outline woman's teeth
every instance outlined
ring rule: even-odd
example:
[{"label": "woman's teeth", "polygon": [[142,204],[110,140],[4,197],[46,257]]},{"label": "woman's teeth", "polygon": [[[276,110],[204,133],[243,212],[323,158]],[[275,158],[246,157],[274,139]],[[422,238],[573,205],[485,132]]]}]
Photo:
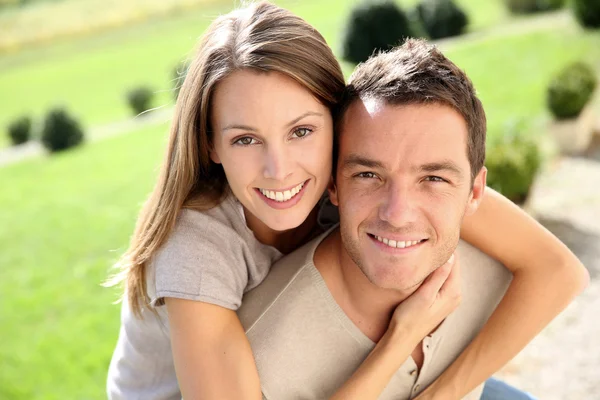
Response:
[{"label": "woman's teeth", "polygon": [[381,242],[390,247],[397,248],[405,248],[413,246],[421,242],[421,240],[417,241],[400,241],[392,240],[385,238],[377,236],[375,236],[376,239]]},{"label": "woman's teeth", "polygon": [[276,191],[263,189],[259,189],[262,194],[268,198],[272,200],[280,202],[284,202],[289,200],[299,193],[303,186],[304,186],[305,182],[303,182],[298,185],[290,190],[282,191]]}]

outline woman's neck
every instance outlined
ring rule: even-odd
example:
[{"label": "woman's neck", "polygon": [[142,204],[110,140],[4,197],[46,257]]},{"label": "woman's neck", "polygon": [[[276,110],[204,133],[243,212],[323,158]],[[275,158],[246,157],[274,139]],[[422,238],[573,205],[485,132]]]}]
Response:
[{"label": "woman's neck", "polygon": [[258,241],[266,245],[273,246],[283,254],[287,254],[291,252],[309,241],[321,232],[317,223],[318,211],[318,207],[315,207],[303,223],[299,226],[295,228],[283,231],[277,231],[270,228],[244,208],[244,212],[248,228],[252,230]]}]

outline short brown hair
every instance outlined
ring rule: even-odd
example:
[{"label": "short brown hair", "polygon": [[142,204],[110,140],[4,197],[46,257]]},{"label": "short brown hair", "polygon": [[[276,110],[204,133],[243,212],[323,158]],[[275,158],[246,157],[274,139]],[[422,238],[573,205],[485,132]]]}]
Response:
[{"label": "short brown hair", "polygon": [[335,115],[334,173],[336,169],[341,122],[348,107],[356,100],[369,98],[382,100],[391,105],[403,105],[436,103],[450,106],[462,115],[468,125],[467,153],[471,169],[472,181],[483,167],[485,158],[486,118],[482,104],[476,94],[473,84],[463,71],[447,58],[434,46],[421,39],[409,39],[402,45],[388,52],[379,53],[357,67],[350,78],[344,97]]}]

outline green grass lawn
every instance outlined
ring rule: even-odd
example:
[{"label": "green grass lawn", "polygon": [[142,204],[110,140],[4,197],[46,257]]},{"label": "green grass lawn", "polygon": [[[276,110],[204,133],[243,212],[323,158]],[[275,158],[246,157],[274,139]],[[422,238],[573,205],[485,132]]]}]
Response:
[{"label": "green grass lawn", "polygon": [[[99,286],[112,264],[126,247],[139,207],[152,186],[163,150],[167,126],[161,125],[87,145],[52,157],[43,157],[0,168],[0,181],[4,185],[0,195],[0,294],[0,324],[3,334],[0,348],[0,399],[103,399],[106,370],[118,333],[118,307],[110,305],[117,293]],[[208,18],[202,17],[190,15],[84,40],[86,46],[78,53],[78,43],[61,43],[48,50],[42,61],[33,62],[34,54],[22,53],[0,61],[0,93],[14,93],[13,97],[1,96],[0,123],[4,123],[12,112],[28,105],[38,108],[54,102],[50,88],[64,94],[64,101],[90,125],[126,117],[129,111],[122,104],[122,86],[134,82],[150,82],[167,89],[169,68],[191,47]],[[550,76],[568,62],[581,58],[600,65],[600,34],[582,32],[570,21],[566,26],[516,36],[460,43],[448,48],[447,54],[472,76],[488,112],[491,138],[501,134],[504,121],[516,117],[539,119],[545,117],[545,88]],[[333,46],[337,46],[336,36],[344,14],[319,12],[318,0],[289,3],[330,38]],[[331,10],[346,10],[343,0],[331,1]],[[167,102],[170,94],[165,93],[160,101]]]},{"label": "green grass lawn", "polygon": [[117,298],[115,291],[100,286],[112,264],[124,250],[131,234],[140,205],[152,186],[163,150],[167,127],[163,125],[84,146],[78,150],[28,161],[0,169],[0,179],[5,189],[0,192],[0,240],[3,249],[0,253],[0,323],[3,339],[0,344],[0,399],[102,399],[107,368],[117,336],[119,324],[118,307],[110,304]]},{"label": "green grass lawn", "polygon": [[[7,138],[3,131],[8,123],[24,113],[41,118],[51,106],[64,105],[83,120],[84,125],[91,126],[128,118],[131,113],[125,101],[126,89],[140,85],[147,85],[156,91],[154,106],[172,105],[171,72],[178,61],[189,56],[197,40],[213,17],[229,10],[231,2],[222,1],[179,16],[144,23],[90,37],[68,40],[21,51],[13,54],[3,54],[0,58],[0,116],[0,147],[7,145]],[[329,0],[325,2],[317,0],[290,0],[277,2],[304,17],[323,33],[332,47],[339,53],[341,32],[351,4],[357,1],[341,0]],[[462,4],[472,17],[472,25],[479,28],[495,24],[506,16],[500,0],[485,2],[485,6],[474,0],[461,0]],[[417,0],[409,0],[406,4],[412,4]]]},{"label": "green grass lawn", "polygon": [[502,134],[506,122],[512,119],[541,120],[549,117],[546,107],[546,89],[551,79],[558,71],[571,62],[584,60],[594,66],[600,65],[600,32],[584,32],[572,21],[566,21],[565,26],[557,26],[553,29],[505,38],[492,38],[481,42],[463,43],[450,47],[446,53],[451,59],[464,69],[473,81],[485,107],[488,120],[488,137],[492,139]]}]

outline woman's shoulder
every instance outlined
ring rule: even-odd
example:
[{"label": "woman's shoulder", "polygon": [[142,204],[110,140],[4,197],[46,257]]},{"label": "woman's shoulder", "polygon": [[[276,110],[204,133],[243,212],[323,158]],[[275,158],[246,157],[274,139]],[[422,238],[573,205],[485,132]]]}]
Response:
[{"label": "woman's shoulder", "polygon": [[228,261],[238,261],[243,258],[243,252],[249,239],[241,210],[237,209],[231,199],[227,197],[217,206],[204,210],[185,208],[181,210],[177,218],[175,225],[164,244],[159,248],[154,257],[154,262],[159,269],[165,264],[169,265],[171,270],[173,264],[182,263],[186,265],[202,265],[208,262],[217,263]]},{"label": "woman's shoulder", "polygon": [[207,209],[201,210],[190,208],[183,208],[178,215],[174,229],[174,233],[181,231],[190,234],[204,236],[211,238],[215,232],[220,235],[230,235],[234,237],[242,237],[247,236],[248,232],[241,207],[230,194],[222,200],[218,205]]},{"label": "woman's shoulder", "polygon": [[256,239],[246,226],[241,207],[235,200],[227,197],[219,205],[207,210],[182,209],[178,217],[175,226],[165,243],[157,250],[148,266],[148,292],[153,304],[162,304],[163,297],[173,297],[207,302],[233,309],[239,307],[242,295],[248,285],[263,279],[273,260],[273,255],[266,249],[262,250],[252,244]]}]

